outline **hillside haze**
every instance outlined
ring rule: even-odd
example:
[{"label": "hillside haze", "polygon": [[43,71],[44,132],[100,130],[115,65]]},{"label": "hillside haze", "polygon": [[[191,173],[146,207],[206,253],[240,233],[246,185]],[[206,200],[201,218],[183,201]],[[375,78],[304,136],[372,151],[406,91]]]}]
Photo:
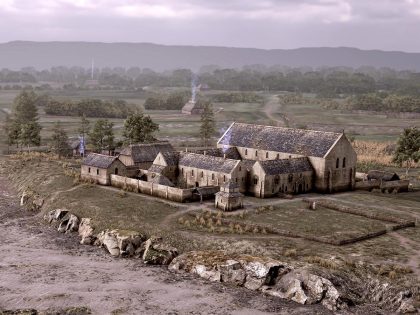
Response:
[{"label": "hillside haze", "polygon": [[413,53],[372,50],[364,50],[343,47],[335,48],[303,48],[287,50],[281,49],[268,50],[249,48],[238,48],[203,46],[171,46],[146,43],[105,43],[83,42],[32,42],[17,41],[0,44],[0,68],[6,68],[15,70],[30,66],[39,69],[46,69],[56,66],[74,66],[89,67],[93,58],[97,67],[132,67],[149,68],[158,71],[180,68],[189,68],[197,71],[202,65],[215,65],[228,68],[237,68],[247,65],[259,64],[268,66],[279,65],[295,67],[304,66],[316,67],[325,66],[346,66],[356,68],[361,66],[386,67],[402,70],[420,70],[420,53]]}]

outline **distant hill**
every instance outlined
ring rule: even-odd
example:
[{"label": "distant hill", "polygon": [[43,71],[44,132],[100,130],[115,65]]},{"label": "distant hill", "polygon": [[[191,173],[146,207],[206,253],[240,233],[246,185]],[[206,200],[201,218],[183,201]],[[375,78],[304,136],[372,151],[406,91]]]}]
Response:
[{"label": "distant hill", "polygon": [[420,53],[412,53],[371,50],[362,50],[354,48],[303,48],[286,50],[282,49],[269,50],[248,48],[237,48],[202,46],[170,46],[145,43],[107,43],[85,42],[31,42],[18,41],[0,44],[0,68],[19,69],[23,67],[30,66],[40,69],[45,69],[55,66],[76,66],[89,67],[93,57],[98,67],[126,67],[137,66],[141,68],[149,68],[159,71],[178,68],[188,68],[196,70],[205,65],[217,65],[223,67],[237,68],[246,65],[260,64],[269,66],[274,65],[282,65],[295,67],[304,66],[316,67],[321,66],[342,66],[357,67],[361,66],[388,67],[400,70],[420,70]]}]

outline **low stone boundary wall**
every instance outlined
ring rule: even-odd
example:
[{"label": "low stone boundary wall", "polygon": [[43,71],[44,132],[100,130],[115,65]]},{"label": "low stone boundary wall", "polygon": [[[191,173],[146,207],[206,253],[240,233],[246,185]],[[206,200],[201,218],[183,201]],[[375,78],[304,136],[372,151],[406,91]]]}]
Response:
[{"label": "low stone boundary wall", "polygon": [[126,177],[112,174],[111,177],[111,186],[131,191],[145,194],[182,203],[185,202],[198,201],[213,198],[215,193],[219,191],[219,187],[214,186],[183,189],[180,188],[167,186],[145,181]]},{"label": "low stone boundary wall", "polygon": [[380,189],[384,192],[385,191],[392,192],[393,190],[397,190],[398,192],[407,191],[408,191],[409,184],[409,180],[384,181],[373,180],[369,180],[367,181],[360,181],[355,183],[355,189],[358,190],[365,190]]}]

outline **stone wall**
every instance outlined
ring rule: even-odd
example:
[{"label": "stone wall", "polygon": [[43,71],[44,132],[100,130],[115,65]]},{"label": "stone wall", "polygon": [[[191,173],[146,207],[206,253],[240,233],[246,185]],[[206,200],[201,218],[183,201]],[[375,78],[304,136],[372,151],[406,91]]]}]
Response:
[{"label": "stone wall", "polygon": [[355,183],[355,189],[358,190],[365,190],[380,189],[385,192],[386,191],[391,192],[395,190],[399,192],[408,191],[409,184],[409,180],[383,181],[372,180],[368,181],[360,181]]},{"label": "stone wall", "polygon": [[153,196],[178,202],[200,201],[201,197],[203,200],[206,199],[213,198],[215,193],[219,191],[219,187],[206,187],[183,189],[158,184],[126,177],[115,175],[111,175],[111,185],[118,188],[126,189],[133,192],[137,192]]}]

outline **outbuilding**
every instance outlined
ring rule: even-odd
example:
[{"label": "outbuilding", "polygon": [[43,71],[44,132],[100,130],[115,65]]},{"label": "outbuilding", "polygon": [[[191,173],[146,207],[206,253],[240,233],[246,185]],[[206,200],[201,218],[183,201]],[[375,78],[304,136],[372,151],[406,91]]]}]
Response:
[{"label": "outbuilding", "polygon": [[110,185],[111,181],[111,174],[126,176],[126,169],[125,165],[121,162],[117,156],[112,156],[95,153],[90,153],[83,159],[81,169],[81,175],[82,179],[92,180],[96,183],[104,185]]}]

